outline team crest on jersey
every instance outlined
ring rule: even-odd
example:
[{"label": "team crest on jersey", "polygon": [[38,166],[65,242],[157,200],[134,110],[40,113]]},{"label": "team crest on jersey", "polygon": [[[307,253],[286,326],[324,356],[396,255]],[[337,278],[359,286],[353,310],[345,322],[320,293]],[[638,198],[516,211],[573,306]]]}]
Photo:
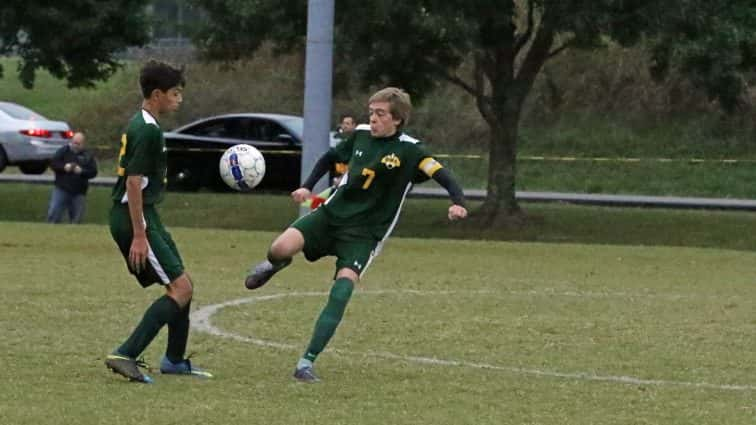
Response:
[{"label": "team crest on jersey", "polygon": [[391,155],[387,155],[382,158],[381,161],[388,169],[392,169],[401,165],[400,159],[393,153],[389,154]]}]

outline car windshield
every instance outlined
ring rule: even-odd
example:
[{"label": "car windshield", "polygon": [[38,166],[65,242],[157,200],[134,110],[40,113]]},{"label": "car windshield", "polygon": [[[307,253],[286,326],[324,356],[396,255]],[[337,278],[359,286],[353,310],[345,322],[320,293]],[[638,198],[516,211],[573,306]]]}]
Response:
[{"label": "car windshield", "polygon": [[282,118],[281,121],[284,125],[294,132],[301,141],[303,137],[303,119],[298,117],[292,117],[290,118]]},{"label": "car windshield", "polygon": [[48,119],[41,115],[27,108],[11,103],[0,102],[0,110],[4,112],[11,117],[17,119],[22,120],[26,120],[47,121]]}]

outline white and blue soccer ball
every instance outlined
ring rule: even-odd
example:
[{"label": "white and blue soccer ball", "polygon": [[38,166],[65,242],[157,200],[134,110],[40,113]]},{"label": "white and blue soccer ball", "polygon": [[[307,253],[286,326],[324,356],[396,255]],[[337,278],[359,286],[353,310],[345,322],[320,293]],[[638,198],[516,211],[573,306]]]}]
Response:
[{"label": "white and blue soccer ball", "polygon": [[219,167],[220,174],[224,182],[230,187],[239,191],[249,191],[258,185],[264,177],[266,169],[265,159],[258,149],[252,146],[245,144],[238,144],[227,149],[222,156],[220,160]]}]

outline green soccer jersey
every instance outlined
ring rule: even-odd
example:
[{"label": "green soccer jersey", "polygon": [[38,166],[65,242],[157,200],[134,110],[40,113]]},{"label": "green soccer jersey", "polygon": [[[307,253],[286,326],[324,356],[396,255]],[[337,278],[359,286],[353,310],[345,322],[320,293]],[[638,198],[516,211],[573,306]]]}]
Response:
[{"label": "green soccer jersey", "polygon": [[348,172],[342,180],[334,193],[322,206],[334,225],[357,237],[384,238],[395,225],[404,200],[419,172],[430,178],[442,165],[425,152],[418,140],[402,133],[386,138],[371,137],[369,125],[360,125],[350,137],[330,150],[338,162],[348,163]]},{"label": "green soccer jersey", "polygon": [[117,169],[118,178],[112,192],[112,197],[115,202],[127,203],[126,178],[131,175],[142,175],[142,186],[143,205],[158,204],[162,200],[166,182],[167,152],[164,137],[157,121],[147,110],[141,110],[131,119],[125,132],[122,136]]}]

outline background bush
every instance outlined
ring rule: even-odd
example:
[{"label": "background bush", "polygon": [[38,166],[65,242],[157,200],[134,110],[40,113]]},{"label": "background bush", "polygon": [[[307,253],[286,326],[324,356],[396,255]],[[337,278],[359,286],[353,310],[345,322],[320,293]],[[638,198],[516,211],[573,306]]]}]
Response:
[{"label": "background bush", "polygon": [[[587,191],[597,193],[629,193],[707,196],[737,196],[740,192],[730,190],[730,186],[756,179],[748,161],[731,167],[700,165],[688,166],[691,158],[756,160],[752,111],[749,107],[728,116],[685,80],[674,75],[661,84],[651,80],[647,61],[641,50],[611,46],[602,51],[564,53],[547,64],[527,102],[520,131],[518,185],[521,190]],[[163,118],[162,127],[170,129],[202,117],[230,112],[274,112],[301,115],[303,106],[304,57],[300,55],[277,55],[265,48],[252,60],[232,63],[200,63],[184,50],[137,51],[111,80],[93,90],[68,90],[63,83],[41,72],[35,90],[23,90],[14,75],[15,60],[2,58],[7,74],[0,82],[0,99],[19,102],[54,118],[69,121],[76,129],[85,130],[103,163],[114,158],[122,129],[141,103],[136,76],[141,62],[148,57],[157,57],[185,65],[187,74],[184,104],[177,114]],[[425,141],[459,175],[466,187],[485,188],[489,131],[471,98],[455,86],[442,84],[416,102],[408,131]],[[375,89],[341,85],[344,79],[334,81],[333,125],[341,114],[349,112],[365,120],[366,100]],[[567,163],[528,160],[533,156],[664,158],[679,160],[676,165],[657,163],[640,167],[625,164],[617,167],[585,162]],[[654,181],[674,175],[672,182]],[[340,73],[348,72],[348,66],[339,65]],[[480,155],[472,158],[458,157],[462,154]]]}]

